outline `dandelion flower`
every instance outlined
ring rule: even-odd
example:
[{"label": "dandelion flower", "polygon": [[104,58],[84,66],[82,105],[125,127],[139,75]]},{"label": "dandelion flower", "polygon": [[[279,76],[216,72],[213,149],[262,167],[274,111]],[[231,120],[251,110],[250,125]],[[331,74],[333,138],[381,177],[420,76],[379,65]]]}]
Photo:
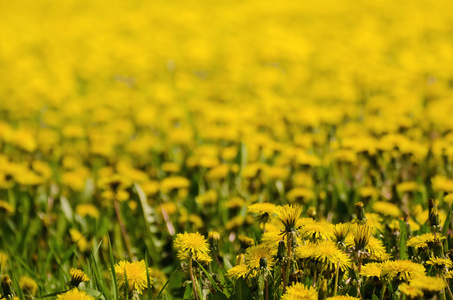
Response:
[{"label": "dandelion flower", "polygon": [[422,234],[422,235],[409,238],[406,244],[407,247],[422,248],[427,248],[429,243],[433,243],[438,242],[445,239],[445,236],[443,236],[439,233],[438,232],[435,236],[433,233],[425,233],[427,234]]},{"label": "dandelion flower", "polygon": [[433,292],[438,292],[442,290],[447,286],[445,282],[442,278],[436,277],[422,276],[415,279],[410,282],[410,286],[421,290],[424,292],[432,293]]},{"label": "dandelion flower", "polygon": [[76,288],[75,288],[63,294],[57,295],[57,299],[64,300],[94,300],[95,298],[89,295],[88,295],[83,291],[81,291]]},{"label": "dandelion flower", "polygon": [[388,276],[391,278],[397,277],[402,280],[406,281],[425,275],[425,269],[423,265],[413,262],[409,260],[400,260],[396,261],[387,261],[382,264],[382,271],[381,276]]},{"label": "dandelion flower", "polygon": [[346,295],[339,295],[341,296],[337,296],[326,298],[326,300],[360,300],[360,298],[350,296]]},{"label": "dandelion flower", "polygon": [[286,293],[282,296],[281,300],[317,300],[318,298],[318,293],[314,287],[308,287],[310,288],[305,287],[302,283],[298,282],[293,285],[287,288]]},{"label": "dandelion flower", "polygon": [[90,281],[90,279],[83,271],[79,269],[71,268],[70,270],[71,280],[70,282],[71,286],[76,287],[78,287],[80,283]]},{"label": "dandelion flower", "polygon": [[349,223],[340,223],[338,224],[332,225],[331,231],[329,234],[331,239],[336,242],[339,243],[344,243],[346,238],[350,232],[351,228],[351,224]]},{"label": "dandelion flower", "polygon": [[381,263],[369,263],[362,266],[360,275],[366,277],[380,277],[382,271],[381,267]]},{"label": "dandelion flower", "polygon": [[241,277],[245,277],[249,271],[249,270],[246,265],[242,264],[240,264],[231,268],[227,271],[226,276],[229,277],[237,279]]},{"label": "dandelion flower", "polygon": [[445,267],[450,268],[453,266],[453,262],[448,258],[432,257],[426,263],[434,266],[438,268],[442,268]]},{"label": "dandelion flower", "polygon": [[275,211],[276,207],[274,204],[268,203],[258,203],[251,205],[247,208],[247,212],[257,214],[257,220],[261,223],[267,223],[270,219],[272,215]]},{"label": "dandelion flower", "polygon": [[282,221],[285,226],[285,231],[288,232],[295,231],[296,229],[296,224],[297,220],[301,214],[302,212],[302,207],[295,205],[294,206],[290,205],[286,205],[282,207],[281,206],[277,206],[276,211],[278,218]]},{"label": "dandelion flower", "polygon": [[331,224],[326,222],[312,222],[314,223],[310,223],[303,225],[299,231],[301,235],[303,238],[307,238],[315,240],[320,239],[326,239],[330,236],[331,230]]},{"label": "dandelion flower", "polygon": [[349,256],[338,248],[334,242],[327,240],[329,241],[324,241],[320,243],[316,246],[316,249],[313,254],[314,258],[318,261],[322,262],[327,267],[335,270],[338,264],[341,270],[345,271],[346,269],[350,267],[351,263]]},{"label": "dandelion flower", "polygon": [[210,261],[209,254],[209,245],[206,239],[198,232],[194,233],[189,233],[185,232],[184,234],[178,234],[175,239],[175,247],[178,248],[178,252],[177,256],[181,259],[188,259],[190,256],[196,260],[203,261]]},{"label": "dandelion flower", "polygon": [[35,296],[38,288],[38,286],[35,280],[27,276],[21,276],[19,280],[19,286],[22,291],[23,291],[25,296]]},{"label": "dandelion flower", "polygon": [[270,249],[266,247],[263,245],[256,245],[258,246],[253,246],[248,248],[246,252],[245,257],[246,265],[251,269],[256,269],[260,268],[260,262],[261,258],[266,258],[267,260],[267,265],[269,269],[272,269],[274,263],[273,254],[274,253],[271,253]]},{"label": "dandelion flower", "polygon": [[420,289],[410,285],[406,283],[403,283],[399,285],[399,290],[405,295],[411,299],[422,297],[423,297],[423,291]]},{"label": "dandelion flower", "polygon": [[[122,261],[115,265],[115,271],[119,288],[125,287],[126,281],[126,276],[129,290],[136,290],[140,294],[142,294],[142,291],[147,288],[148,283],[147,276],[146,265],[144,260],[134,262]],[[150,283],[152,283],[152,278],[149,278]],[[148,268],[148,272],[150,271]]]}]

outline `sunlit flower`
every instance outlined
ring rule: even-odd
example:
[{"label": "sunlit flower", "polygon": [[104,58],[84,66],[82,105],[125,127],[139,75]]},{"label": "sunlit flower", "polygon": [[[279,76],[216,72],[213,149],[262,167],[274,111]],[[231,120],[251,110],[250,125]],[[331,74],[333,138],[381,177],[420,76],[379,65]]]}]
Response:
[{"label": "sunlit flower", "polygon": [[90,279],[82,270],[78,269],[71,268],[70,271],[71,280],[70,282],[71,286],[76,287],[78,287],[80,283],[90,281]]},{"label": "sunlit flower", "polygon": [[66,293],[57,295],[57,299],[66,300],[94,300],[95,298],[89,295],[87,295],[85,291],[77,290],[79,289],[75,288],[67,292]]},{"label": "sunlit flower", "polygon": [[286,293],[282,296],[281,300],[317,300],[318,298],[318,293],[314,287],[305,287],[302,283],[298,282],[294,284],[287,288]]},{"label": "sunlit flower", "polygon": [[439,233],[438,232],[435,236],[433,233],[428,233],[417,236],[416,236],[409,238],[406,244],[408,247],[421,248],[427,248],[429,243],[433,243],[437,241],[438,242],[445,239],[445,236],[443,236]]},{"label": "sunlit flower", "polygon": [[229,269],[226,274],[227,277],[235,278],[236,279],[241,277],[245,277],[249,271],[248,267],[244,264],[239,264]]},{"label": "sunlit flower", "polygon": [[203,261],[211,261],[209,254],[209,245],[206,239],[200,234],[197,232],[195,233],[186,233],[177,235],[174,242],[175,246],[178,250],[178,255],[177,253],[178,258],[183,259],[187,259],[191,257],[196,260]]},{"label": "sunlit flower", "polygon": [[[123,288],[126,284],[127,279],[128,288],[130,291],[134,290],[141,294],[143,290],[147,288],[148,284],[147,274],[145,260],[135,262],[121,261],[115,265],[115,271],[118,284],[119,288]],[[151,285],[153,281],[152,278],[148,278]]]},{"label": "sunlit flower", "polygon": [[445,282],[442,278],[436,277],[425,276],[421,276],[417,278],[416,278],[410,282],[410,286],[421,290],[424,292],[438,292],[442,290],[446,287],[446,283]]},{"label": "sunlit flower", "polygon": [[399,290],[405,295],[411,299],[422,297],[423,297],[423,291],[420,289],[416,287],[410,285],[406,283],[403,283],[399,285]]},{"label": "sunlit flower", "polygon": [[263,245],[256,245],[258,246],[253,246],[248,248],[245,255],[245,263],[251,270],[260,268],[260,262],[261,258],[266,258],[267,260],[267,268],[272,269],[274,262],[273,255],[269,249]]},{"label": "sunlit flower", "polygon": [[277,206],[276,211],[275,211],[278,217],[283,223],[285,227],[286,232],[295,231],[296,229],[296,222],[302,212],[302,207],[296,205],[294,206],[290,205],[286,205],[282,207],[281,206]]},{"label": "sunlit flower", "polygon": [[382,271],[380,263],[368,263],[362,266],[360,275],[362,276],[369,277],[380,277]]},{"label": "sunlit flower", "polygon": [[19,286],[23,292],[25,296],[35,296],[38,288],[38,286],[35,280],[27,276],[21,276],[19,280]]},{"label": "sunlit flower", "polygon": [[407,281],[425,275],[425,269],[423,265],[407,260],[399,260],[397,261],[387,261],[382,264],[382,271],[381,276],[388,276],[391,278],[396,278]]}]

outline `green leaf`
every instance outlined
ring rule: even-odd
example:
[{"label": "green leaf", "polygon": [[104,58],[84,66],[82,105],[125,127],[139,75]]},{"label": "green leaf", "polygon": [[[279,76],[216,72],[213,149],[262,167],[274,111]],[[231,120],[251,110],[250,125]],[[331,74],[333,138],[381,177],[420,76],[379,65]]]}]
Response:
[{"label": "green leaf", "polygon": [[250,288],[247,284],[245,280],[242,278],[238,278],[235,285],[235,295],[237,300],[245,300],[252,299]]},{"label": "green leaf", "polygon": [[399,221],[400,229],[400,242],[399,249],[400,259],[403,260],[407,259],[408,257],[407,249],[406,245],[407,241],[407,228],[406,223],[401,220],[397,220]]},{"label": "green leaf", "polygon": [[86,294],[87,294],[95,298],[96,299],[101,299],[105,300],[105,298],[103,294],[96,290],[92,289],[84,289],[82,290],[86,292]]},{"label": "green leaf", "polygon": [[372,296],[372,300],[380,300],[374,293]]},{"label": "green leaf", "polygon": [[61,196],[60,199],[61,208],[65,216],[68,221],[73,222],[74,219],[73,212],[72,208],[67,198],[63,196]]},{"label": "green leaf", "polygon": [[[214,287],[216,291],[223,292],[217,284],[213,279],[212,277],[198,261],[197,262],[198,264],[205,274],[210,282]],[[226,295],[229,296],[228,292],[226,292]]]},{"label": "green leaf", "polygon": [[229,299],[225,294],[220,292],[216,292],[216,293],[211,295],[209,298],[212,300],[227,300]]},{"label": "green leaf", "polygon": [[110,270],[112,275],[114,287],[114,296],[116,300],[119,300],[119,292],[117,282],[116,274],[114,266],[114,260],[113,256],[112,247],[110,241],[110,237],[109,239],[109,254],[111,270]]},{"label": "green leaf", "polygon": [[192,292],[193,292],[192,288],[192,284],[188,284],[186,287],[186,289],[184,295],[183,294],[183,299],[191,299]]}]

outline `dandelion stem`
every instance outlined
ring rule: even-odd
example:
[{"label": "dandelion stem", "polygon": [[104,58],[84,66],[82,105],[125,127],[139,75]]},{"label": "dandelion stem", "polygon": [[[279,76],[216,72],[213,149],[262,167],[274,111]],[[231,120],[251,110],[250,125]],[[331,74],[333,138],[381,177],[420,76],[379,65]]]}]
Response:
[{"label": "dandelion stem", "polygon": [[442,278],[443,278],[446,284],[447,290],[449,294],[450,299],[452,299],[453,300],[453,294],[446,279],[444,275],[442,273]]},{"label": "dandelion stem", "polygon": [[193,291],[195,295],[196,300],[199,300],[198,294],[198,290],[196,284],[193,273],[192,261],[192,257],[190,254],[189,259],[189,270],[190,276],[192,283],[193,287]]},{"label": "dandelion stem", "polygon": [[337,294],[338,280],[339,276],[340,262],[339,263],[338,261],[337,266],[335,277],[334,295],[335,297]]},{"label": "dandelion stem", "polygon": [[268,281],[266,277],[265,280],[265,300],[268,300]]},{"label": "dandelion stem", "polygon": [[119,204],[118,200],[115,199],[114,201],[114,205],[116,214],[122,233],[124,240],[128,253],[130,259],[132,259],[132,254],[129,237],[126,230],[123,222],[121,216]]},{"label": "dandelion stem", "polygon": [[292,239],[292,231],[291,231],[287,233],[287,247],[288,245],[287,252],[287,261],[285,269],[283,287],[283,293],[285,293],[287,285],[288,285],[291,261],[291,257]]}]

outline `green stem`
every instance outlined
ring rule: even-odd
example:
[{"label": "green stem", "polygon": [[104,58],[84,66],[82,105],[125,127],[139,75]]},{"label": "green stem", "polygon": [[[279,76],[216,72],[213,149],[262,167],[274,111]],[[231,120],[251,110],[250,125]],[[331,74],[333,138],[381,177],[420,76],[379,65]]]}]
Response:
[{"label": "green stem", "polygon": [[195,295],[196,300],[199,300],[198,294],[198,290],[196,284],[193,273],[192,258],[191,254],[189,257],[189,270],[190,276],[192,283],[193,287],[193,291]]},{"label": "green stem", "polygon": [[336,271],[335,280],[334,292],[334,296],[338,295],[337,294],[338,280],[339,276],[340,262],[338,262]]},{"label": "green stem", "polygon": [[292,239],[292,234],[293,232],[292,231],[287,233],[287,260],[288,260],[286,264],[284,280],[283,284],[283,294],[285,293],[287,285],[288,285],[291,261],[291,257]]}]

